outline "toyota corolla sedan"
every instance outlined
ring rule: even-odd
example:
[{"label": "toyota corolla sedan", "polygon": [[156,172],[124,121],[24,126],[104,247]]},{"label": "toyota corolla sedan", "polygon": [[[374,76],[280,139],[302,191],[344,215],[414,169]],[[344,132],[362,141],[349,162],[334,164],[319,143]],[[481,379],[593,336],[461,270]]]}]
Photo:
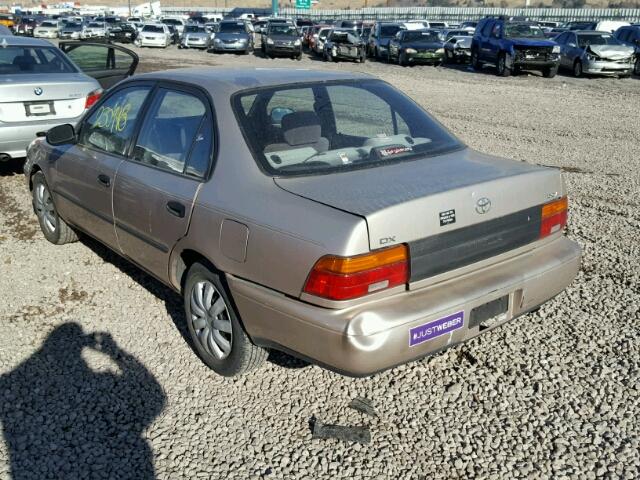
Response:
[{"label": "toyota corolla sedan", "polygon": [[30,147],[24,170],[44,237],[56,245],[74,241],[78,232],[86,232],[183,295],[186,325],[196,352],[209,367],[223,375],[236,375],[260,364],[269,349],[279,349],[347,375],[363,376],[420,358],[474,337],[530,312],[565,289],[580,268],[581,248],[562,233],[567,221],[567,192],[559,170],[477,153],[464,145],[413,101],[384,81],[360,74],[314,70],[216,69],[175,70],[140,75],[120,83],[99,100],[78,124],[57,126]]},{"label": "toyota corolla sedan", "polygon": [[158,23],[159,24],[145,24],[136,39],[135,44],[141,47],[157,47],[166,48],[172,43],[171,34],[167,25]]},{"label": "toyota corolla sedan", "polygon": [[132,52],[117,46],[74,42],[62,42],[59,49],[46,40],[12,36],[0,36],[0,117],[0,161],[25,157],[27,147],[37,134],[60,124],[75,122],[97,101],[103,91],[134,72],[138,62],[137,56]]},{"label": "toyota corolla sedan", "polygon": [[59,35],[59,31],[60,27],[57,21],[44,21],[33,30],[33,36],[37,38],[57,38]]}]

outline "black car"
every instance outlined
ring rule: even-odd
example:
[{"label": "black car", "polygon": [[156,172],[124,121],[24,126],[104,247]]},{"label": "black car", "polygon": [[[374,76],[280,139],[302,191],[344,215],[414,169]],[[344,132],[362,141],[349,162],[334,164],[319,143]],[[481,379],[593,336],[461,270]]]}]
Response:
[{"label": "black car", "polygon": [[137,36],[137,29],[132,25],[125,23],[120,23],[109,30],[109,39],[116,42],[123,43],[133,43]]},{"label": "black car", "polygon": [[633,25],[631,26],[624,26],[615,31],[613,35],[616,39],[625,45],[632,46],[635,50],[635,55],[636,55],[634,67],[634,74],[640,76],[640,25]]},{"label": "black car", "polygon": [[180,42],[180,33],[178,29],[175,25],[167,24],[166,24],[169,30],[171,37],[171,44],[179,44]]},{"label": "black car", "polygon": [[378,22],[373,26],[367,42],[367,52],[368,56],[372,56],[378,59],[387,59],[389,43],[403,27],[400,23],[396,23]]},{"label": "black car", "polygon": [[302,57],[302,44],[300,32],[294,25],[283,23],[270,23],[265,34],[263,34],[262,41],[262,48],[263,52],[267,57],[272,58],[276,56],[288,56],[300,60]]},{"label": "black car", "polygon": [[345,29],[333,29],[324,42],[324,57],[325,61],[353,60],[362,63],[366,62],[366,44],[357,33],[350,28]]},{"label": "black car", "polygon": [[389,61],[395,60],[399,65],[426,64],[438,65],[443,62],[444,54],[444,44],[441,38],[440,32],[435,30],[405,30],[399,32],[389,44],[389,50],[388,57]]}]

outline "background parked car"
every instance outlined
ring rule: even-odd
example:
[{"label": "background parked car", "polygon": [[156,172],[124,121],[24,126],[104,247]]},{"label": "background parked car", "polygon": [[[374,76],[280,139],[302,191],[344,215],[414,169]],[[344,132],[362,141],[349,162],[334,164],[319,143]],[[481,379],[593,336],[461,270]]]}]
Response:
[{"label": "background parked car", "polygon": [[210,46],[210,39],[211,37],[203,25],[185,25],[179,48],[191,48],[208,49]]},{"label": "background parked car", "polygon": [[472,36],[454,36],[444,43],[445,55],[444,61],[448,63],[466,63],[470,62],[471,56],[471,50]]},{"label": "background parked car", "polygon": [[61,29],[59,33],[59,38],[65,40],[63,39],[74,40],[78,40],[82,38],[82,28],[83,30],[82,24],[78,23],[66,23]]},{"label": "background parked car", "polygon": [[262,51],[269,59],[277,56],[288,56],[300,60],[302,56],[302,44],[299,30],[292,24],[286,24],[270,23],[267,28],[266,32],[262,36]]},{"label": "background parked car", "polygon": [[353,60],[362,63],[366,62],[366,44],[352,28],[343,29],[334,28],[327,37],[324,43],[324,57],[325,61]]},{"label": "background parked car", "polygon": [[168,18],[164,18],[159,22],[169,26],[173,26],[177,31],[179,36],[183,33],[186,23],[183,19],[179,18],[167,17]]},{"label": "background parked car", "polygon": [[16,35],[33,36],[33,30],[37,25],[37,21],[35,17],[29,17],[22,17],[14,26],[14,32]]},{"label": "background parked car", "polygon": [[239,20],[224,20],[218,24],[218,30],[215,34],[209,50],[216,53],[227,52],[241,53],[246,54],[253,50],[254,46],[253,34],[249,31],[245,21]]},{"label": "background parked car", "polygon": [[626,26],[619,29],[614,33],[614,37],[623,44],[634,48],[635,56],[634,71],[635,75],[640,75],[640,26],[635,25],[631,26]]},{"label": "background parked car", "polygon": [[95,39],[106,38],[108,34],[106,24],[103,22],[89,22],[83,29],[81,35],[81,39]]},{"label": "background parked car", "polygon": [[585,74],[596,75],[616,75],[622,77],[629,77],[632,73],[635,61],[635,49],[630,46],[624,45],[608,32],[586,31],[569,31],[558,36],[555,40],[561,47],[561,58],[560,63],[561,67],[571,70],[576,78]]},{"label": "background parked car", "polygon": [[14,27],[16,23],[15,18],[12,14],[8,14],[0,13],[0,25],[2,25],[10,29]]},{"label": "background parked car", "polygon": [[45,20],[38,25],[34,30],[33,36],[37,38],[58,38],[59,34],[59,24],[57,21],[49,20]]},{"label": "background parked car", "polygon": [[496,65],[498,76],[508,76],[513,72],[522,69],[542,71],[544,77],[554,77],[558,70],[560,58],[560,47],[554,42],[547,39],[541,29],[535,22],[506,20],[501,18],[487,18],[480,21],[474,33],[471,49],[471,61],[474,69],[480,70],[485,63]]},{"label": "background parked car", "polygon": [[165,48],[169,46],[172,41],[171,32],[166,24],[159,23],[155,24],[145,24],[134,42],[138,47],[156,47]]},{"label": "background parked car", "polygon": [[133,43],[137,37],[138,31],[135,25],[136,24],[123,22],[109,29],[109,39],[121,43]]},{"label": "background parked car", "polygon": [[400,30],[389,44],[388,57],[389,62],[395,61],[402,66],[418,64],[424,64],[439,65],[444,60],[444,44],[441,38],[440,32],[433,30]]},{"label": "background parked car", "polygon": [[132,52],[121,47],[73,42],[62,42],[59,48],[44,40],[14,36],[0,37],[1,49],[0,76],[11,81],[0,82],[0,97],[2,104],[0,111],[0,160],[25,157],[28,144],[36,138],[36,134],[62,123],[75,123],[99,98],[103,89],[111,86],[134,72],[139,58]]},{"label": "background parked car", "polygon": [[374,57],[379,60],[388,58],[388,53],[389,43],[402,28],[405,28],[399,23],[377,22],[372,29],[367,43],[368,55]]}]

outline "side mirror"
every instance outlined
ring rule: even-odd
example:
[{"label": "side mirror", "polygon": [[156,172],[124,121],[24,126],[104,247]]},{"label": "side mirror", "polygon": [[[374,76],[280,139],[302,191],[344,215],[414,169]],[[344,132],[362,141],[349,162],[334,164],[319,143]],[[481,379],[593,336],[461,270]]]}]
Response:
[{"label": "side mirror", "polygon": [[46,136],[46,140],[49,144],[53,146],[57,146],[71,144],[76,144],[76,136],[74,128],[71,124],[64,124],[52,128],[47,131]]}]

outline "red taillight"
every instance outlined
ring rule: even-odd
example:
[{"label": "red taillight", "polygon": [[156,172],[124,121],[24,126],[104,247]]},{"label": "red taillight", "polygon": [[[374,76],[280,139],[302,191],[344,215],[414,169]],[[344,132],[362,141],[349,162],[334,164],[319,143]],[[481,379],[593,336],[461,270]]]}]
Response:
[{"label": "red taillight", "polygon": [[85,109],[87,109],[94,105],[100,98],[102,94],[102,90],[98,89],[91,92],[87,95],[85,105]]},{"label": "red taillight", "polygon": [[379,251],[353,257],[326,256],[317,261],[308,278],[303,292],[332,300],[348,300],[407,283],[409,276],[408,250],[404,244]]},{"label": "red taillight", "polygon": [[542,210],[542,215],[540,231],[540,238],[543,238],[551,234],[561,230],[567,225],[568,209],[568,200],[566,196],[558,200],[543,205]]}]

